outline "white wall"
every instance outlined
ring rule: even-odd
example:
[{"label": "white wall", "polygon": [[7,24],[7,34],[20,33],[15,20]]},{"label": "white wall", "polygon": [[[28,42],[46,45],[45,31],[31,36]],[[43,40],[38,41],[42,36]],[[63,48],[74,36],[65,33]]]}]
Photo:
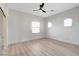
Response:
[{"label": "white wall", "polygon": [[[34,15],[32,15],[21,12],[15,10],[9,9],[8,24],[8,43],[11,44],[13,43],[25,41],[32,40],[36,38],[41,38],[46,36],[46,37],[54,39],[61,41],[67,42],[75,44],[79,44],[79,7],[78,7],[71,9],[55,15],[49,17],[44,19],[44,20],[41,18]],[[41,23],[41,33],[39,34],[32,34],[31,29],[31,22],[33,21],[40,21]],[[67,18],[72,18],[73,22],[73,23],[72,27],[64,27],[64,19],[66,19]],[[50,20],[52,23],[52,28],[48,29],[47,26],[47,24]],[[45,29],[43,28],[46,27]]]},{"label": "white wall", "polygon": [[[46,32],[46,36],[49,38],[50,38],[62,41],[71,43],[75,44],[79,44],[79,7],[77,7],[72,9],[71,9],[63,12],[49,17],[45,19],[46,23],[46,30],[47,28]],[[64,27],[64,19],[66,19],[67,18],[72,18],[73,23],[72,26],[73,27]],[[52,28],[48,29],[47,26],[47,24],[50,20],[52,23]]]},{"label": "white wall", "polygon": [[[18,42],[26,41],[31,40],[34,38],[36,38],[41,37],[39,38],[44,37],[44,25],[43,21],[44,23],[43,19],[34,15],[31,15],[26,13],[20,12],[15,10],[9,9],[8,13],[9,11],[8,15],[9,13],[8,18],[8,43],[10,44]],[[39,34],[32,34],[31,29],[31,27],[32,23],[31,25],[32,21],[39,21],[41,24],[41,33]]]}]

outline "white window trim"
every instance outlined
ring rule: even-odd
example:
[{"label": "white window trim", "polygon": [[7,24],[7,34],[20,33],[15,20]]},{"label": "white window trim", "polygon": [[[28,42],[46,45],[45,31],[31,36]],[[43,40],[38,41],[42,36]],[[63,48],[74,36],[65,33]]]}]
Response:
[{"label": "white window trim", "polygon": [[51,28],[52,26],[52,22],[48,22],[47,26],[48,24],[48,28]]},{"label": "white window trim", "polygon": [[32,21],[32,33],[40,33],[40,22],[34,21]]},{"label": "white window trim", "polygon": [[70,18],[66,18],[64,21],[64,27],[71,27],[72,25],[72,19]]}]

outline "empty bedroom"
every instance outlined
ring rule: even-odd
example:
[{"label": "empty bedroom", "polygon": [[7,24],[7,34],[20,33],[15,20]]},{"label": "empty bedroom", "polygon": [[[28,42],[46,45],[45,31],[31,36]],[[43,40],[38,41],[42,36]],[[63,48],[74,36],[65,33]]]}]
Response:
[{"label": "empty bedroom", "polygon": [[79,3],[0,3],[0,55],[3,56],[79,56]]}]

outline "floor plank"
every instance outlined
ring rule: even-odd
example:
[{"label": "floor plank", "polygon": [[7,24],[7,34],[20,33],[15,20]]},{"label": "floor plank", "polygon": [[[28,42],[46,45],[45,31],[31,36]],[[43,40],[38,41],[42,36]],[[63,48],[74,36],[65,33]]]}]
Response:
[{"label": "floor plank", "polygon": [[[10,46],[9,46],[7,50],[8,50],[7,55],[12,56],[79,56],[79,46],[77,45],[67,43],[55,40],[51,39],[48,39],[44,38],[46,39],[42,38],[44,39],[40,39],[32,40],[27,42],[17,43]],[[1,52],[0,54],[1,56]],[[4,55],[3,53],[2,55]],[[1,50],[0,49],[0,51],[1,51]]]}]

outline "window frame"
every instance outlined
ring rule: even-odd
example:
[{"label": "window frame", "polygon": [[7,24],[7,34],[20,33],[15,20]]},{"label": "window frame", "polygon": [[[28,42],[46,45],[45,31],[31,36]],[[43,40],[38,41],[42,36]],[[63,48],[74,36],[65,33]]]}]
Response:
[{"label": "window frame", "polygon": [[[40,33],[40,22],[38,21],[32,21],[32,33],[36,33]],[[38,24],[33,24],[33,23],[37,23]],[[34,31],[34,29],[35,29],[35,30]],[[36,32],[35,31],[36,29]]]},{"label": "window frame", "polygon": [[71,27],[72,25],[72,18],[68,18],[64,19],[64,27]]},{"label": "window frame", "polygon": [[52,26],[52,22],[48,22],[48,25],[47,23],[48,28],[51,28]]}]

